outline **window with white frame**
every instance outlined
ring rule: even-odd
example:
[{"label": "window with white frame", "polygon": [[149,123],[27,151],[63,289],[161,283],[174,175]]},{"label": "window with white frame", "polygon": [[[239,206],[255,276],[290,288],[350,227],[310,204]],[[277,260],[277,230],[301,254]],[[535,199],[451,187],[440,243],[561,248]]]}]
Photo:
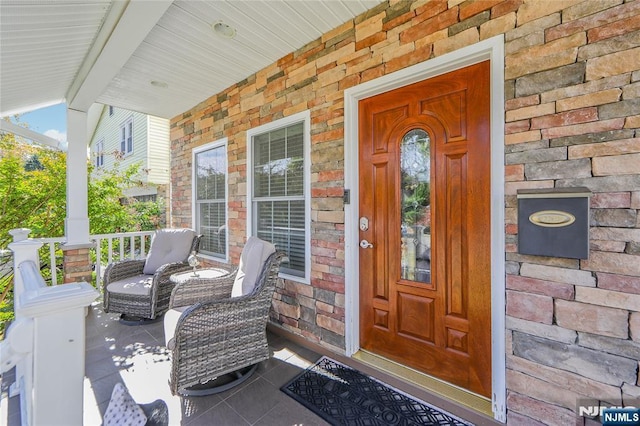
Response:
[{"label": "window with white frame", "polygon": [[133,152],[133,118],[131,117],[125,122],[121,125],[120,132],[120,148],[121,152],[125,155],[129,154]]},{"label": "window with white frame", "polygon": [[102,167],[104,164],[104,139],[100,139],[96,144],[95,153],[96,157],[96,161],[95,163],[96,167]]},{"label": "window with white frame", "polygon": [[309,150],[309,115],[307,111],[249,131],[248,136],[251,153],[250,172],[250,206],[251,234],[272,243],[279,249],[287,253],[288,261],[282,263],[280,271],[284,274],[309,283],[310,259],[309,231],[310,213],[309,191],[310,187],[307,154]]},{"label": "window with white frame", "polygon": [[202,235],[200,246],[200,253],[223,259],[227,259],[227,182],[226,139],[195,149],[193,153],[194,174],[193,178],[194,204],[194,227],[197,233]]}]

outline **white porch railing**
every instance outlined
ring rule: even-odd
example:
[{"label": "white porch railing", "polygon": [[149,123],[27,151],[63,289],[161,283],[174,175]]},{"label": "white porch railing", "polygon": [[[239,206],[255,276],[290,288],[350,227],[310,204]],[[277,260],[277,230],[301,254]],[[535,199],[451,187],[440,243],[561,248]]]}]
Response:
[{"label": "white porch railing", "polygon": [[10,387],[10,394],[20,394],[21,425],[59,424],[70,425],[82,424],[83,396],[83,384],[85,357],[85,310],[100,294],[89,284],[85,282],[53,287],[47,286],[41,274],[39,263],[39,251],[42,241],[28,239],[28,229],[18,229],[11,232],[15,241],[8,246],[13,251],[14,271],[14,298],[15,320],[8,328],[5,339],[0,344],[0,373],[16,367],[16,382]]},{"label": "white porch railing", "polygon": [[[66,240],[61,237],[55,238],[29,239],[29,229],[17,229],[10,232],[15,241],[8,246],[13,253],[15,320],[6,331],[5,339],[0,344],[0,374],[16,367],[16,382],[11,386],[10,395],[20,395],[21,425],[54,424],[82,424],[85,341],[85,308],[100,295],[94,287],[85,282],[57,286],[63,257],[60,245]],[[100,288],[104,267],[112,262],[129,259],[146,257],[154,230],[122,233],[91,235],[91,241],[95,243],[91,253],[91,260],[94,264],[96,288]],[[41,272],[49,273],[46,268],[50,268],[51,286],[47,285]]]},{"label": "white porch railing", "polygon": [[[96,288],[100,288],[104,269],[109,264],[113,262],[128,259],[145,258],[150,245],[151,237],[155,231],[138,231],[136,232],[131,232],[107,234],[98,234],[90,236],[91,241],[95,243],[95,247],[92,250],[92,260],[95,266],[94,273],[95,271]],[[50,265],[51,269],[51,285],[58,285],[58,273],[62,264],[62,260],[60,246],[65,241],[65,237],[56,237],[54,238],[43,238],[37,240],[43,243],[48,258],[46,263],[41,257],[41,265]]]}]

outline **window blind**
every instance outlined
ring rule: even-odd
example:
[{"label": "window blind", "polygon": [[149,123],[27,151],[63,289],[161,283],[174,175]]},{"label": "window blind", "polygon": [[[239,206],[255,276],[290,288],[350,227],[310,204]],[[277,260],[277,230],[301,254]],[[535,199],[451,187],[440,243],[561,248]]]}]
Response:
[{"label": "window blind", "polygon": [[203,152],[197,153],[195,157],[196,167],[195,185],[196,193],[196,226],[197,232],[203,235],[200,247],[202,253],[224,258],[226,257],[227,236],[226,221],[226,154],[224,145]]},{"label": "window blind", "polygon": [[280,250],[286,252],[289,260],[281,265],[281,271],[291,275],[304,277],[307,259],[305,238],[306,220],[304,185],[304,123],[300,122],[283,128],[253,136],[253,188],[254,235],[272,243]]}]

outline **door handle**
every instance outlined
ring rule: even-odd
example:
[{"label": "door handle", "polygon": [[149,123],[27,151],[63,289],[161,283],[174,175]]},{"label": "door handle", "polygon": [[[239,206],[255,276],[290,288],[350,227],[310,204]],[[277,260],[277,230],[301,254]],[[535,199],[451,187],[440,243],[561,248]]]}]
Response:
[{"label": "door handle", "polygon": [[366,239],[362,239],[364,240],[361,240],[359,245],[360,245],[361,248],[373,248],[373,244],[369,243]]}]

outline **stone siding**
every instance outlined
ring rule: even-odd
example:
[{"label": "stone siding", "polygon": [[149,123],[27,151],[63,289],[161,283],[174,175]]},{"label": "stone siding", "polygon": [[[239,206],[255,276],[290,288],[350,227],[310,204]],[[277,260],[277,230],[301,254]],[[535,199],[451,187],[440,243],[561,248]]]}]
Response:
[{"label": "stone siding", "polygon": [[92,282],[92,265],[89,247],[73,248],[68,248],[62,247],[63,255],[63,283],[84,282]]},{"label": "stone siding", "polygon": [[[246,236],[246,130],[307,109],[311,115],[311,286],[287,281],[279,284],[272,311],[272,320],[289,331],[338,351],[344,348],[344,179],[344,90],[370,80],[501,34],[505,40],[505,216],[507,288],[507,420],[513,424],[575,424],[578,401],[589,399],[615,404],[640,396],[638,365],[640,350],[640,132],[640,1],[615,0],[389,1],[344,24],[171,120],[171,166],[173,226],[192,226],[191,172],[192,149],[223,137],[228,137],[229,227],[230,255],[236,264]],[[586,186],[594,193],[591,199],[590,259],[586,260],[520,255],[517,246],[517,190],[523,188],[552,188]]]},{"label": "stone siding", "polygon": [[[507,196],[506,200],[507,216],[507,331],[512,344],[507,353],[508,420],[520,425],[534,419],[545,424],[568,425],[566,413],[574,413],[580,401],[599,401],[603,404],[630,403],[637,393],[639,346],[632,336],[638,332],[637,326],[640,261],[637,250],[638,207],[630,204],[640,189],[640,164],[637,157],[640,145],[637,123],[639,111],[637,90],[640,78],[637,49],[640,44],[640,1],[557,2],[558,10],[521,25],[520,15],[527,2],[516,11],[518,27],[506,32],[506,131]],[[517,251],[516,191],[520,188],[572,187],[585,185],[594,192],[591,201],[590,251],[588,261],[520,255]]]}]

